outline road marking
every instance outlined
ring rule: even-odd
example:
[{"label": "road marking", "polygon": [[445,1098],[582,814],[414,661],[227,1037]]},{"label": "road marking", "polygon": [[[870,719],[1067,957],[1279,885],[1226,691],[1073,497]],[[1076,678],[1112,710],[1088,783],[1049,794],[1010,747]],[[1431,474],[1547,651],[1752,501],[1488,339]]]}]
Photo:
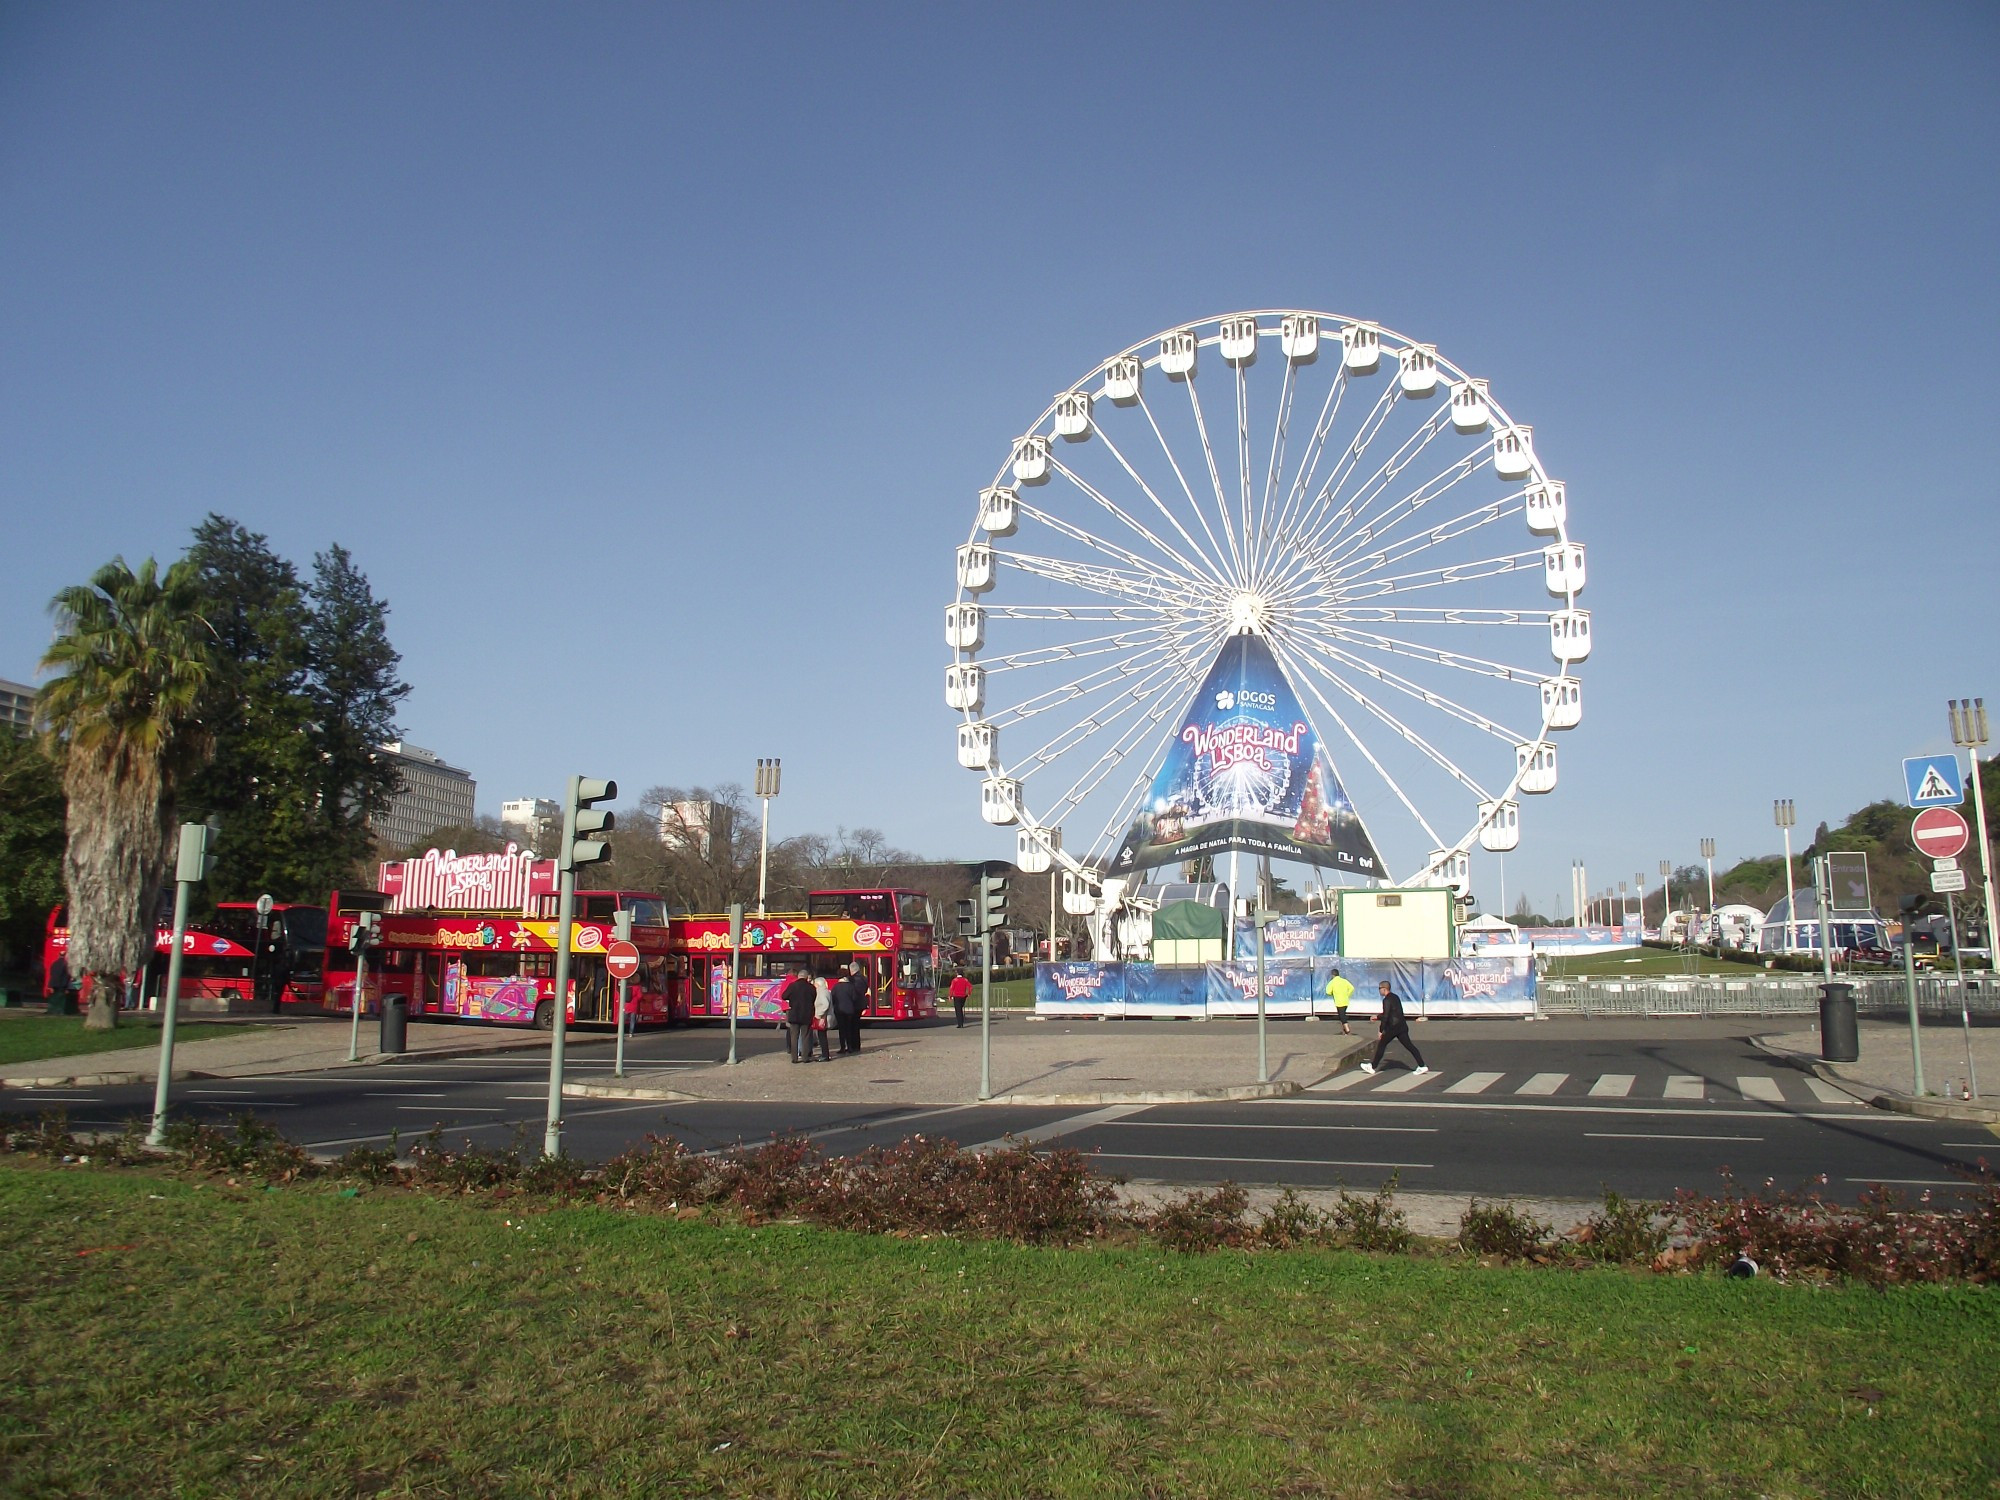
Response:
[{"label": "road marking", "polygon": [[1637,1075],[1613,1074],[1606,1074],[1599,1077],[1593,1084],[1588,1092],[1591,1097],[1628,1097]]},{"label": "road marking", "polygon": [[257,1092],[256,1090],[238,1089],[184,1089],[180,1091],[185,1096],[251,1097]]},{"label": "road marking", "polygon": [[479,1107],[454,1105],[447,1108],[427,1104],[397,1106],[400,1112],[418,1112],[435,1115],[441,1114],[480,1113],[506,1113],[502,1107]]},{"label": "road marking", "polygon": [[1860,1105],[1861,1101],[1834,1085],[1816,1077],[1808,1076],[1805,1081],[1808,1088],[1820,1102],[1828,1104],[1838,1104],[1852,1106]]},{"label": "road marking", "polygon": [[1544,1096],[1554,1094],[1570,1076],[1566,1073],[1556,1072],[1543,1072],[1536,1074],[1514,1091],[1519,1095],[1537,1095]]},{"label": "road marking", "polygon": [[1940,1144],[1948,1148],[1980,1150],[1989,1149],[1995,1144],[1990,1140],[1983,1142],[1945,1142]]},{"label": "road marking", "polygon": [[1111,1160],[1198,1162],[1209,1163],[1271,1165],[1295,1167],[1311,1166],[1360,1167],[1386,1169],[1436,1169],[1431,1163],[1220,1156],[1196,1156],[1176,1154],[1154,1154],[1123,1152],[1094,1151],[1092,1155]]},{"label": "road marking", "polygon": [[1765,1137],[1706,1135],[1697,1135],[1681,1133],[1585,1132],[1585,1138],[1726,1142],[1746,1142],[1761,1143]]},{"label": "road marking", "polygon": [[1440,1076],[1435,1070],[1421,1073],[1410,1071],[1379,1085],[1371,1092],[1377,1094],[1384,1094],[1408,1092],[1435,1080]]},{"label": "road marking", "polygon": [[1125,1118],[1151,1106],[1126,1104],[1111,1106],[1086,1113],[1066,1117],[974,1145],[968,1149],[975,1152],[995,1150],[1015,1144],[1046,1141],[1100,1124]]},{"label": "road marking", "polygon": [[1739,1091],[1744,1098],[1764,1102],[1781,1104],[1785,1102],[1782,1094],[1775,1080],[1766,1075],[1738,1076],[1736,1081]]},{"label": "road marking", "polygon": [[395,1091],[391,1092],[372,1092],[364,1093],[364,1097],[383,1098],[415,1098],[442,1099],[448,1097],[448,1093],[440,1092]]},{"label": "road marking", "polygon": [[[1441,1097],[1420,1099],[1378,1098],[1373,1094],[1339,1099],[1289,1096],[1283,1104],[1346,1110],[1369,1109],[1403,1109],[1495,1112],[1563,1112],[1625,1116],[1657,1115],[1679,1118],[1743,1118],[1769,1122],[1773,1113],[1767,1108],[1706,1107],[1692,1111],[1682,1107],[1629,1104],[1611,1104],[1502,1102],[1486,1099],[1447,1100]],[[1868,1128],[1937,1127],[1939,1121],[1887,1112],[1870,1112],[1863,1117]],[[1783,1111],[1784,1118],[1814,1122],[1835,1122],[1852,1127],[1863,1122],[1851,1111],[1835,1113],[1792,1108]]]},{"label": "road marking", "polygon": [[1494,1072],[1474,1072],[1448,1086],[1443,1092],[1450,1094],[1474,1094],[1481,1093],[1503,1077],[1504,1073]]},{"label": "road marking", "polygon": [[1843,1179],[1846,1183],[1860,1184],[1909,1185],[1961,1188],[1970,1191],[1975,1185],[1961,1179],[1949,1180],[1927,1179],[1899,1179],[1868,1177],[1850,1177]]},{"label": "road marking", "polygon": [[1182,1122],[1151,1120],[1128,1120],[1121,1123],[1121,1129],[1220,1130],[1284,1131],[1338,1131],[1364,1133],[1440,1133],[1441,1127],[1400,1127],[1365,1125],[1343,1125],[1284,1123],[1243,1123],[1216,1121]]},{"label": "road marking", "polygon": [[1308,1086],[1306,1092],[1319,1093],[1330,1093],[1346,1089],[1372,1075],[1358,1068],[1340,1075]]},{"label": "road marking", "polygon": [[1669,1075],[1664,1088],[1662,1098],[1680,1100],[1701,1100],[1705,1099],[1704,1080],[1698,1075]]}]

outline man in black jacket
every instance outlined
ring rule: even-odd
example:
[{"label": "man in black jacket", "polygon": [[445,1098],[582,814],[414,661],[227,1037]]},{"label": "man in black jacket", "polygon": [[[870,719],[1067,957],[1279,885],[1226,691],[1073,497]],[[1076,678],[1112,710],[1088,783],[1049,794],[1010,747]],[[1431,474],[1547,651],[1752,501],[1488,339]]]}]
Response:
[{"label": "man in black jacket", "polygon": [[781,994],[787,1020],[789,1059],[793,1064],[810,1061],[811,1031],[816,995],[815,987],[804,973],[799,973],[787,984]]},{"label": "man in black jacket", "polygon": [[1380,981],[1381,1009],[1377,1045],[1372,1062],[1362,1065],[1362,1071],[1373,1074],[1380,1065],[1391,1041],[1399,1041],[1416,1063],[1415,1073],[1422,1074],[1430,1071],[1411,1040],[1403,1004],[1387,980]]},{"label": "man in black jacket", "polygon": [[865,1007],[866,989],[860,978],[860,967],[857,963],[834,986],[830,995],[840,1037],[839,1053],[843,1054],[856,1053],[860,1050],[860,1014]]}]

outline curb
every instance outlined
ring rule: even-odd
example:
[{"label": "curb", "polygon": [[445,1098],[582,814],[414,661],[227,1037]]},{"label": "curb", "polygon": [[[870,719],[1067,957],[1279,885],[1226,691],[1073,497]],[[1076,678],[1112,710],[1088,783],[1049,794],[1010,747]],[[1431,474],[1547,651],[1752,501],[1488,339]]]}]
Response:
[{"label": "curb", "polygon": [[[19,1089],[23,1090],[114,1087],[155,1083],[157,1073],[128,1072],[121,1072],[63,1076],[17,1077],[0,1078],[0,1089]],[[169,1074],[169,1082],[190,1081],[210,1076],[194,1070],[176,1069]]]},{"label": "curb", "polygon": [[1808,1055],[1784,1050],[1771,1046],[1761,1037],[1751,1037],[1752,1044],[1778,1064],[1808,1073],[1840,1088],[1859,1101],[1881,1110],[1926,1118],[1974,1123],[2000,1124],[2000,1108],[1924,1096],[1913,1096],[1877,1088],[1840,1074],[1834,1065]]},{"label": "curb", "polygon": [[1049,1094],[1004,1094],[977,1102],[988,1105],[1083,1106],[1148,1105],[1236,1101],[1290,1096],[1302,1092],[1304,1085],[1293,1081],[1205,1089]]},{"label": "curb", "polygon": [[671,1089],[640,1085],[566,1083],[562,1087],[563,1097],[637,1099],[670,1102],[711,1102],[704,1096]]}]

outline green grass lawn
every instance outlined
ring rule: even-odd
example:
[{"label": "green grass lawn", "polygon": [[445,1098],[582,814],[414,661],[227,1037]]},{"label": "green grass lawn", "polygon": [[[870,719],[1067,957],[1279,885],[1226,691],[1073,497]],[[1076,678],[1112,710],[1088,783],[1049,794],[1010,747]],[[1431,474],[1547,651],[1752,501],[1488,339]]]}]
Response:
[{"label": "green grass lawn", "polygon": [[[82,1017],[32,1016],[0,1020],[0,1064],[91,1054],[140,1047],[159,1047],[159,1023],[150,1016],[142,1020],[122,1016],[119,1025],[111,1031],[84,1031]],[[182,1021],[176,1027],[176,1043],[224,1035],[238,1035],[265,1028],[241,1023],[207,1023]]]},{"label": "green grass lawn", "polygon": [[[1690,973],[1687,957],[1676,951],[1642,947],[1586,955],[1551,958],[1548,974],[1552,978],[1683,975]],[[1694,961],[1694,972],[1704,975],[1740,976],[1766,973],[1761,964],[1722,960],[1699,954]]]},{"label": "green grass lawn", "polygon": [[2000,1395],[1979,1371],[2000,1368],[2000,1292],[1967,1287],[1829,1288],[1592,1270],[1505,1269],[1329,1252],[1179,1256],[1157,1249],[1029,1250],[1001,1243],[869,1238],[789,1226],[742,1227],[368,1189],[200,1186],[162,1174],[16,1162],[0,1167],[0,1235],[12,1310],[0,1349],[0,1490],[13,1495],[230,1496],[1376,1496],[1987,1494],[2000,1478]]}]

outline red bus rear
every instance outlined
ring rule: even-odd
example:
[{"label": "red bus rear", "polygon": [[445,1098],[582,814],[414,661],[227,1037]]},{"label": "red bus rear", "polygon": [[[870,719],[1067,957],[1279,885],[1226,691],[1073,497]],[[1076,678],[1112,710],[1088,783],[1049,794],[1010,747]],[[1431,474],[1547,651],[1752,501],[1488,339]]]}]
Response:
[{"label": "red bus rear", "polygon": [[[266,915],[250,902],[219,902],[213,915],[189,926],[184,936],[180,995],[184,1010],[221,1011],[246,1008],[274,1012],[285,1006],[317,1006],[321,1004],[326,922],[320,907],[275,902]],[[173,940],[171,920],[156,925],[154,953],[141,977],[135,999],[142,1008],[156,1009],[164,989]],[[43,995],[50,994],[49,977],[57,957],[66,957],[69,936],[64,906],[52,910],[45,926]]]}]

